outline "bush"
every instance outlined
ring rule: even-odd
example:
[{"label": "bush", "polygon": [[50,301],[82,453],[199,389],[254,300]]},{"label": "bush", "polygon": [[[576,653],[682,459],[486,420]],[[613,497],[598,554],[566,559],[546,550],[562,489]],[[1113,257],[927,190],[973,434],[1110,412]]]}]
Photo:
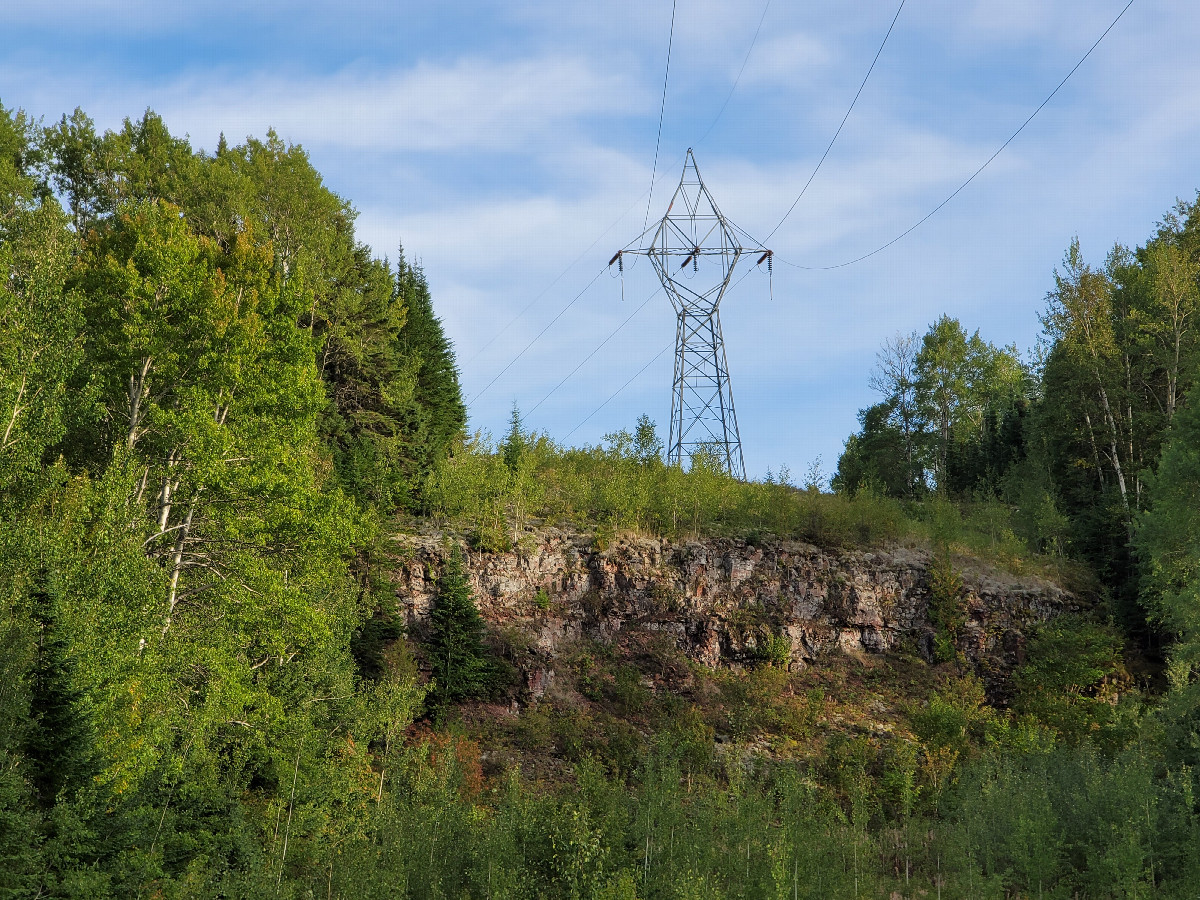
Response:
[{"label": "bush", "polygon": [[596,550],[607,549],[621,532],[648,532],[677,540],[709,535],[747,537],[760,541],[765,534],[802,539],[822,546],[871,546],[897,539],[911,529],[898,502],[864,492],[854,498],[803,490],[776,481],[744,482],[728,477],[703,457],[693,461],[690,469],[667,465],[645,448],[654,446],[641,422],[639,440],[623,433],[609,436],[607,446],[564,449],[545,435],[522,434],[519,455],[514,457],[512,433],[498,449],[484,435],[477,435],[431,474],[421,493],[434,516],[463,524],[473,533],[476,548],[491,551],[511,549],[511,526],[532,518],[568,524],[593,533]]},{"label": "bush", "polygon": [[943,551],[936,556],[929,569],[930,587],[930,598],[928,606],[928,616],[934,632],[934,657],[937,662],[946,662],[954,659],[956,654],[955,642],[966,618],[964,603],[964,588],[961,575],[954,567],[947,552]]}]

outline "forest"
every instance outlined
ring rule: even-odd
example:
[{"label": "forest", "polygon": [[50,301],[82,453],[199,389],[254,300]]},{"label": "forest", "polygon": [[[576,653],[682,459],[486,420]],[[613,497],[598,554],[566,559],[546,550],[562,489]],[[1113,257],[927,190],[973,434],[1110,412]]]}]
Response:
[{"label": "forest", "polygon": [[[527,428],[516,408],[507,435],[469,434],[455,357],[422,272],[398,247],[383,259],[355,237],[355,209],[326,186],[302,147],[268,136],[199,152],[151,111],[104,132],[80,109],[50,125],[0,105],[0,898],[601,898],[1194,897],[1200,878],[1200,200],[1169,209],[1142,247],[1099,250],[1072,243],[1047,281],[1042,340],[1032,353],[995,345],[950,316],[885,342],[869,380],[880,401],[862,412],[829,485],[814,470],[797,485],[787,471],[739,483],[701,452],[684,467],[665,465],[655,425],[646,416],[593,447],[568,447]],[[929,551],[941,625],[952,637],[964,558],[1047,577],[1090,599],[1091,611],[1036,629],[1003,697],[994,695],[949,639],[930,661],[911,651],[868,665],[848,659],[797,672],[769,652],[745,671],[695,671],[696,696],[647,689],[648,671],[598,645],[580,646],[569,676],[589,707],[532,703],[502,728],[481,723],[478,708],[513,697],[513,672],[470,592],[462,556],[518,548],[527,522],[583,529],[600,547],[624,534],[795,538],[831,548],[914,546]],[[427,641],[404,632],[391,578],[395,533],[425,529],[444,535],[448,554]],[[872,698],[884,696],[901,714],[886,730],[869,728]]]}]

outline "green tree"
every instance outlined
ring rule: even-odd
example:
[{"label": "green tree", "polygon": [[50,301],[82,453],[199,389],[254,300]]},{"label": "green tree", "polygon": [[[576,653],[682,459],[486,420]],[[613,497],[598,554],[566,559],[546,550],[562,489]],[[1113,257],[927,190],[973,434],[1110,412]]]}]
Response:
[{"label": "green tree", "polygon": [[[898,479],[889,473],[895,464],[888,465],[889,477],[884,479],[881,472],[876,472],[876,477],[883,481],[892,481],[897,483],[889,487],[889,493],[894,493],[893,488],[898,486],[901,492],[897,496],[918,496],[924,487],[923,436],[916,395],[917,377],[916,362],[920,343],[917,333],[906,334],[899,333],[884,342],[877,354],[875,368],[869,380],[871,388],[884,397],[883,403],[887,411],[887,423],[897,429],[902,437],[903,463]],[[877,434],[881,431],[881,422],[871,430]]]},{"label": "green tree", "polygon": [[82,407],[87,391],[70,394],[67,385],[81,356],[83,322],[78,294],[67,289],[73,243],[62,210],[52,198],[45,197],[32,169],[35,152],[30,145],[34,136],[22,114],[12,114],[0,107],[0,268],[5,274],[0,287],[0,450],[0,508],[18,498],[22,486],[39,480],[44,453],[61,439],[73,411]]},{"label": "green tree", "polygon": [[483,642],[484,626],[464,571],[461,550],[455,545],[449,554],[439,581],[437,598],[430,613],[431,634],[427,647],[435,681],[434,696],[437,703],[441,706],[483,696],[492,687],[492,669],[487,651]]},{"label": "green tree", "polygon": [[1175,715],[1191,733],[1193,742],[1200,733],[1200,616],[1200,400],[1194,387],[1175,417],[1171,433],[1150,486],[1148,508],[1138,517],[1135,544],[1142,571],[1143,598],[1172,642],[1170,653],[1170,673],[1175,699]]},{"label": "green tree", "polygon": [[1014,401],[1023,395],[1024,371],[1013,348],[1000,349],[982,340],[977,331],[968,338],[958,321],[943,315],[926,333],[914,361],[916,405],[933,449],[932,466],[939,489],[951,488],[950,465],[955,443],[977,444],[986,439],[989,421],[995,424],[1000,410],[1009,408]]},{"label": "green tree", "polygon": [[893,402],[886,401],[859,411],[860,431],[848,437],[832,482],[834,491],[852,496],[861,489],[869,486],[891,497],[911,497],[919,490],[917,482],[909,477],[914,472],[910,467],[911,435],[907,438],[902,429],[893,424],[894,406]]},{"label": "green tree", "polygon": [[848,441],[834,479],[835,490],[852,493],[861,485],[870,483],[892,497],[919,498],[933,482],[940,491],[968,497],[977,490],[996,492],[1005,470],[1020,457],[1028,375],[1014,348],[998,348],[984,341],[977,332],[968,337],[958,320],[942,315],[918,342],[916,334],[888,339],[879,352],[870,384],[885,399],[860,413],[861,430]]},{"label": "green tree", "polygon": [[62,635],[56,601],[47,588],[47,572],[39,572],[29,600],[33,617],[39,630],[36,658],[28,676],[30,696],[29,704],[30,726],[24,740],[23,752],[31,770],[31,779],[39,802],[45,808],[53,807],[61,794],[85,787],[95,772],[95,731],[85,694],[79,688],[75,664],[71,657],[68,643]]},{"label": "green tree", "polygon": [[1192,367],[1197,345],[1197,333],[1200,327],[1200,261],[1197,257],[1196,237],[1187,233],[1176,214],[1168,218],[1157,238],[1148,244],[1143,252],[1145,279],[1149,282],[1146,303],[1134,312],[1140,332],[1151,346],[1150,355],[1163,374],[1162,404],[1168,426],[1172,421]]},{"label": "green tree", "polygon": [[1100,443],[1094,446],[1097,459],[1103,446],[1117,483],[1123,508],[1128,512],[1130,507],[1127,474],[1131,464],[1128,453],[1122,449],[1125,442],[1119,418],[1121,408],[1114,403],[1114,394],[1121,386],[1112,380],[1112,373],[1121,371],[1113,302],[1114,285],[1107,272],[1090,267],[1084,260],[1079,243],[1075,238],[1064,257],[1062,273],[1055,271],[1055,288],[1048,296],[1048,310],[1042,321],[1047,331],[1074,363],[1086,371],[1090,377],[1090,391],[1099,401],[1103,417],[1100,424]]},{"label": "green tree", "polygon": [[518,406],[514,400],[510,414],[509,430],[500,446],[501,457],[511,473],[518,473],[527,454],[530,444],[530,436],[525,430],[521,414]]},{"label": "green tree", "polygon": [[[31,679],[37,655],[36,630],[30,618],[17,609],[11,589],[0,603],[0,897],[23,897],[35,893],[35,876],[43,867],[40,853],[43,819],[34,802],[34,789],[28,777],[29,764],[22,751],[30,734]],[[12,560],[0,567],[0,573],[11,566]]]},{"label": "green tree", "polygon": [[440,319],[435,315],[430,292],[423,271],[407,263],[401,250],[396,277],[397,295],[409,311],[400,336],[400,346],[415,368],[415,388],[411,408],[405,422],[413,446],[408,452],[412,461],[414,482],[419,483],[448,454],[455,443],[461,439],[467,418],[452,344],[446,336]]},{"label": "green tree", "polygon": [[662,462],[662,455],[664,447],[662,440],[658,437],[655,424],[648,415],[642,414],[637,420],[633,437],[632,451],[636,459],[644,465]]},{"label": "green tree", "polygon": [[1046,623],[1032,635],[1027,648],[1025,661],[1013,676],[1014,694],[1013,707],[1016,712],[1034,716],[1073,744],[1105,736],[1101,732],[1115,720],[1114,704],[1123,668],[1120,637],[1113,629],[1075,618]]}]

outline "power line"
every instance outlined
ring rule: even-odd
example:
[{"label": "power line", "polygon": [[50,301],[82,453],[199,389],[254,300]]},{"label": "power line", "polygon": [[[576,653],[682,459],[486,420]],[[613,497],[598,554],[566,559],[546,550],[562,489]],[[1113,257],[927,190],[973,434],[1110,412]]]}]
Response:
[{"label": "power line", "polygon": [[1053,98],[1088,58],[1131,7],[1136,0],[1129,0],[1103,32],[1057,85],[1025,120],[991,156],[948,196],[918,221],[888,242],[860,256],[837,264],[825,266],[803,266],[780,258],[780,261],[795,268],[813,271],[822,271],[843,268],[863,261],[889,248],[914,231],[941,210],[983,172],[1030,123]]},{"label": "power line", "polygon": [[[640,202],[640,196],[614,221],[543,290],[515,316],[511,319],[477,351],[473,354],[468,363],[476,359],[539,301],[543,297],[573,268]],[[758,24],[737,75],[722,105],[704,133],[694,144],[702,143],[716,127],[736,90],[756,44],[772,0],[766,0]],[[469,406],[494,385],[496,381],[512,367],[548,329],[548,325],[480,391],[467,402]],[[660,142],[671,51],[673,44],[673,28],[675,16],[675,4],[673,0],[673,6],[666,69],[664,77],[663,106],[660,110],[659,137]],[[663,176],[655,178],[653,170],[647,205],[647,220],[654,187],[660,181],[667,177],[666,171]],[[554,317],[549,325],[553,325],[582,294],[582,292]],[[584,290],[588,289],[608,267],[600,270]],[[660,145],[656,142],[655,169]],[[644,230],[637,240],[645,233],[645,222]],[[548,398],[549,394],[539,404]]]},{"label": "power line", "polygon": [[768,11],[770,7],[771,0],[767,0],[765,4],[752,40],[733,83],[724,101],[712,123],[700,138],[692,144],[696,147],[706,139],[722,116],[740,81],[750,57],[756,44]]},{"label": "power line", "polygon": [[544,396],[525,415],[530,415],[542,405],[560,388],[572,377],[621,331],[633,318],[639,314],[660,291],[661,287],[654,291],[619,325],[596,347],[567,375]]},{"label": "power line", "polygon": [[671,52],[673,44],[673,35],[676,7],[676,0],[673,0],[670,24],[669,37],[663,84],[662,97],[653,166],[646,211],[643,228],[645,229],[648,222],[648,217],[653,195],[657,163],[661,142],[662,127],[664,116],[670,65]]},{"label": "power line", "polygon": [[631,384],[667,351],[673,349],[674,343],[672,342],[663,347],[658,353],[619,388],[569,432],[563,439],[565,441],[569,438]]},{"label": "power line", "polygon": [[[668,350],[674,348],[674,343],[668,345],[661,350],[635,374],[590,413],[563,438],[564,441],[570,437],[628,387]],[[657,295],[657,290],[651,294],[636,311],[603,342],[605,343],[630,321],[653,297]],[[747,269],[733,284],[729,290],[731,292],[747,277],[755,270],[753,269]],[[552,393],[557,390],[568,379],[565,379],[550,392]],[[537,404],[539,405],[546,400],[549,395]],[[600,349],[598,347],[588,358],[596,352]],[[570,374],[574,375],[574,371]],[[575,371],[578,371],[578,366]]]},{"label": "power line", "polygon": [[484,352],[543,297],[601,241],[622,219],[618,218],[611,224],[548,285],[515,316],[495,334],[466,361],[468,365],[476,359]]},{"label": "power line", "polygon": [[764,242],[769,240],[783,224],[791,214],[804,195],[818,172],[844,127],[878,61],[905,4],[906,0],[901,0],[899,5],[886,33],[859,87],[844,116],[816,166],[798,195],[782,218],[765,238]]},{"label": "power line", "polygon": [[591,287],[605,270],[601,269],[575,297],[563,307],[545,327],[502,369],[493,378],[487,385],[473,396],[468,402],[468,407],[477,400],[488,390],[556,323]]}]

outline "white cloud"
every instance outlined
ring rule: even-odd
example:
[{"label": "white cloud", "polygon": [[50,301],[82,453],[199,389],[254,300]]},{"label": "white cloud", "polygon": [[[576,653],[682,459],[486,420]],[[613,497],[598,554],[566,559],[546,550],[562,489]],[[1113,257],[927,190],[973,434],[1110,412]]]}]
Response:
[{"label": "white cloud", "polygon": [[66,78],[9,67],[3,78],[16,94],[37,96],[43,108],[55,101],[66,110],[80,104],[99,119],[133,114],[148,106],[161,113],[174,131],[188,131],[202,144],[222,131],[236,140],[248,134],[261,135],[271,126],[287,139],[309,144],[394,151],[514,151],[561,137],[561,131],[590,116],[625,115],[643,95],[619,73],[600,70],[571,56],[556,55],[504,62],[469,57],[446,66],[420,62],[407,70],[377,73],[350,68],[329,76],[210,71],[157,84],[75,74]]},{"label": "white cloud", "polygon": [[786,86],[793,85],[802,78],[810,76],[813,71],[825,67],[835,58],[826,43],[805,32],[798,31],[767,38],[761,38],[750,56],[742,76],[742,82],[747,86],[769,84]]},{"label": "white cloud", "polygon": [[[312,6],[284,21],[280,6],[258,7],[237,20],[262,22],[264,45],[331,30],[329,55],[272,65],[239,45],[207,66],[198,56],[128,68],[63,62],[52,47],[14,49],[0,66],[5,101],[53,116],[80,104],[105,127],[150,105],[201,146],[276,127],[285,138],[306,144],[328,183],[362,209],[358,234],[383,253],[402,240],[410,256],[423,259],[438,308],[459,348],[468,395],[480,390],[643,225],[670,6],[606,0],[579,8],[541,1],[469,10],[461,4],[422,20],[438,46],[400,42],[386,65],[355,53],[368,17],[361,2],[349,23]],[[1050,271],[1075,231],[1097,257],[1113,239],[1139,243],[1176,194],[1191,195],[1200,109],[1194,53],[1200,17],[1185,4],[1141,0],[1035,123],[960,196],[900,244],[858,266],[822,273],[775,267],[775,301],[767,300],[765,278],[750,277],[726,303],[724,325],[748,461],[755,472],[787,461],[797,473],[819,452],[830,469],[858,408],[872,400],[865,381],[878,343],[894,330],[921,329],[945,311],[993,341],[1030,343]],[[914,223],[967,177],[1026,116],[1119,10],[1123,0],[930,0],[906,6],[872,81],[808,194],[771,243],[781,256],[803,263],[840,262],[877,246]],[[842,115],[898,2],[870,0],[851,6],[773,3],[723,127],[700,150],[700,167],[723,210],[761,240],[798,193]],[[680,0],[653,219],[678,175],[674,134],[707,125],[740,67],[763,6]],[[624,305],[618,283],[602,277],[472,409],[473,422],[502,430],[513,397],[528,410],[627,316],[655,284],[646,268],[629,274]],[[562,437],[672,338],[671,310],[660,296],[539,410],[533,423]],[[210,41],[231,7],[121,2],[93,14],[78,0],[57,14],[88,23],[111,14],[105,40],[136,35],[183,25]],[[571,440],[593,440],[649,411],[665,433],[672,359],[669,352]],[[30,3],[0,9],[0,23],[39,20]]]}]

